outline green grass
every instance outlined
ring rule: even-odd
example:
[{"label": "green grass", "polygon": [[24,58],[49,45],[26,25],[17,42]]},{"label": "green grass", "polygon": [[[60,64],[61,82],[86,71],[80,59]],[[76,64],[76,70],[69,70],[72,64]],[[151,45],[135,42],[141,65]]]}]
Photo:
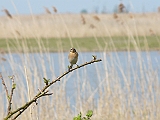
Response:
[{"label": "green grass", "polygon": [[78,49],[80,51],[97,51],[110,50],[108,51],[117,50],[121,51],[126,50],[135,50],[136,45],[139,49],[143,50],[147,49],[148,50],[159,50],[160,48],[160,36],[148,36],[142,37],[142,36],[130,38],[123,36],[116,36],[114,37],[99,37],[95,38],[91,37],[85,38],[72,38],[71,41],[73,42],[73,46],[71,45],[70,40],[69,38],[43,38],[37,39],[32,38],[26,39],[0,39],[0,47],[2,51],[8,52],[8,50],[7,46],[8,46],[11,52],[22,52],[28,50],[26,51],[33,52],[45,51],[47,50],[50,52],[56,52],[60,50],[60,49],[63,51],[69,51],[67,50],[71,47],[74,47]]}]

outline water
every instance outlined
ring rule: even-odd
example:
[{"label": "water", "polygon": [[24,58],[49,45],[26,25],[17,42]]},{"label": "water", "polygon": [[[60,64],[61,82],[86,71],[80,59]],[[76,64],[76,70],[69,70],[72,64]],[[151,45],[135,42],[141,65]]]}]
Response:
[{"label": "water", "polygon": [[[51,87],[51,91],[60,87],[65,91],[66,98],[68,98],[72,105],[76,102],[75,96],[78,94],[85,99],[89,100],[91,98],[95,99],[100,97],[98,93],[100,89],[104,90],[108,87],[114,91],[115,89],[115,85],[119,85],[117,90],[120,89],[125,90],[126,94],[136,89],[139,95],[142,95],[143,90],[147,90],[151,82],[155,80],[158,84],[154,82],[153,87],[155,84],[159,85],[160,81],[160,51],[150,51],[148,52],[107,52],[109,53],[103,52],[91,52],[79,53],[79,59],[77,64],[81,65],[84,63],[92,60],[92,55],[96,55],[97,57],[102,59],[102,62],[97,63],[86,66],[75,71],[62,78],[60,82],[56,83]],[[27,72],[27,76],[31,85],[36,93],[38,92],[38,88],[42,88],[44,85],[43,81],[43,77],[48,79],[53,80],[66,71],[67,71],[69,63],[68,60],[68,53],[41,53],[18,54],[15,53],[11,54],[5,54],[0,56],[6,59],[6,61],[0,61],[0,71],[4,78],[6,82],[9,81],[9,86],[11,85],[8,77],[7,76],[11,75],[15,75],[15,81],[18,87],[18,89],[25,88],[25,90],[20,91],[23,92],[27,95],[27,84],[26,80],[25,69]],[[4,90],[1,83],[0,85],[0,91],[1,95],[4,95]],[[127,87],[129,87],[129,92],[127,88]]]}]

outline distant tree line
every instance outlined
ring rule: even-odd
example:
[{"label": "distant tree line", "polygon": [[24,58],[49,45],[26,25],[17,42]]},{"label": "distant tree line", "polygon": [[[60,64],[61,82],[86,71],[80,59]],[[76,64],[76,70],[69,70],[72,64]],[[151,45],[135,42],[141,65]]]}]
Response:
[{"label": "distant tree line", "polygon": [[[122,3],[121,3],[117,5],[116,4],[113,10],[114,13],[129,13],[130,9],[130,8],[129,4],[128,6],[126,6]],[[105,13],[103,14],[108,13],[106,6],[103,6],[102,10],[100,12],[99,9],[100,8],[96,7],[94,8],[93,13]],[[82,9],[80,13],[87,14],[88,12],[86,9]],[[157,12],[160,13],[160,5],[157,9]]]}]

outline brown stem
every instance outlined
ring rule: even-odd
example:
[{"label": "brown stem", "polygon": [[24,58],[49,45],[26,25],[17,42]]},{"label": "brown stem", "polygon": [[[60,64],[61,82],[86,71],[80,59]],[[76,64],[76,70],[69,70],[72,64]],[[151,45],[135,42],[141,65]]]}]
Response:
[{"label": "brown stem", "polygon": [[58,81],[60,81],[60,79],[69,73],[75,70],[85,66],[93,63],[103,61],[100,59],[95,60],[97,59],[93,60],[89,62],[87,62],[81,65],[76,67],[76,68],[71,69],[68,71],[64,73],[51,82],[47,85],[42,88],[42,90],[40,90],[34,98],[21,107],[16,110],[12,112],[3,119],[6,120],[15,114],[18,113],[12,120],[14,120],[20,115],[34,102],[35,102],[41,97],[49,95],[52,95],[52,93],[47,94],[48,91],[44,91],[53,84],[57,82]]},{"label": "brown stem", "polygon": [[1,74],[0,73],[0,78],[2,81],[2,83],[6,92],[6,96],[8,101],[9,101],[9,95],[7,87]]},{"label": "brown stem", "polygon": [[11,94],[9,98],[8,105],[8,113],[7,111],[8,115],[11,113],[11,108],[12,102],[13,92],[15,88],[14,86],[13,88],[14,84],[14,74],[11,78],[12,82],[12,85]]}]

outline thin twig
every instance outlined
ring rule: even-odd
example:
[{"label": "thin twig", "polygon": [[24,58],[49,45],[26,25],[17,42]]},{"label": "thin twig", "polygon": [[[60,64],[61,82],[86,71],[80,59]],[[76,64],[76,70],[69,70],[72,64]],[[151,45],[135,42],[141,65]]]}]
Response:
[{"label": "thin twig", "polygon": [[11,94],[9,98],[8,105],[8,110],[7,114],[9,115],[11,112],[12,99],[14,90],[15,89],[14,76],[15,75],[11,76],[12,84]]},{"label": "thin twig", "polygon": [[103,61],[100,59],[95,60],[97,59],[93,60],[89,62],[87,62],[81,65],[69,70],[69,71],[66,72],[61,75],[47,85],[42,88],[42,90],[39,90],[39,91],[35,97],[21,107],[14,111],[11,112],[13,113],[11,113],[5,118],[3,119],[6,120],[12,116],[17,113],[17,115],[13,117],[15,118],[11,119],[14,120],[20,115],[33,103],[37,101],[40,97],[52,95],[54,93],[48,93],[48,89],[46,92],[45,90],[53,84],[57,82],[58,80],[59,82],[61,78],[62,78],[69,73],[75,70],[85,66],[93,63]]},{"label": "thin twig", "polygon": [[2,81],[2,83],[6,92],[6,96],[8,101],[10,100],[8,99],[9,97],[9,95],[7,87],[5,83],[2,75],[1,74],[0,72],[0,78]]},{"label": "thin twig", "polygon": [[14,75],[9,78],[12,80],[12,85],[11,94],[9,95],[7,87],[1,74],[0,73],[0,77],[2,81],[2,83],[4,86],[4,88],[6,92],[6,96],[8,101],[8,105],[7,114],[8,116],[11,112],[11,108],[12,102],[13,93],[15,88],[14,78]]},{"label": "thin twig", "polygon": [[46,92],[42,92],[39,96],[35,96],[31,101],[27,103],[23,106],[17,109],[16,111],[12,112],[13,114],[11,115],[9,115],[11,116],[6,119],[5,117],[6,120],[12,116],[12,115],[16,113],[19,112],[12,120],[15,120],[20,114],[21,116],[21,112],[22,114],[32,103],[37,101],[40,97],[44,96],[48,96],[53,94],[51,93],[49,93],[47,94],[48,91],[44,91]]}]

